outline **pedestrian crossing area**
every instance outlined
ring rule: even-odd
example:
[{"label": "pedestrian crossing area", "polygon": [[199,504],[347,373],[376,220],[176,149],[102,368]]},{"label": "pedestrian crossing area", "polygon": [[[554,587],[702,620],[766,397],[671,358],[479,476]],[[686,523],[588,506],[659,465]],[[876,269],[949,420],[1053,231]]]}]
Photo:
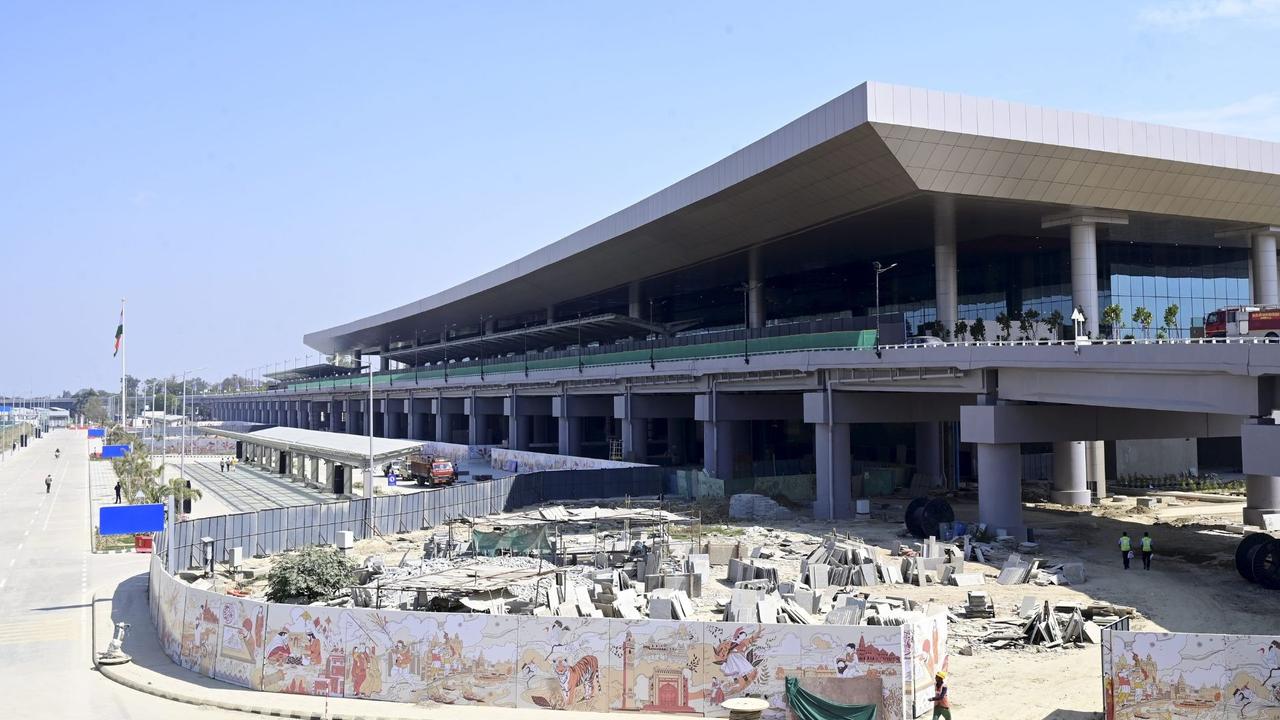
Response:
[{"label": "pedestrian crossing area", "polygon": [[46,618],[38,618],[0,623],[0,646],[18,645],[32,643],[57,642],[77,639],[79,628],[78,616],[68,614]]}]

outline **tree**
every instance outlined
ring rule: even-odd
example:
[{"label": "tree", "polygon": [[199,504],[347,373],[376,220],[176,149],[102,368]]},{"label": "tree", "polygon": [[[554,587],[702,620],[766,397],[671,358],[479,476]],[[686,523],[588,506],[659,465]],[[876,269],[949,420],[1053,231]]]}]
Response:
[{"label": "tree", "polygon": [[1111,339],[1116,339],[1119,332],[1122,328],[1123,312],[1123,308],[1118,304],[1111,304],[1104,308],[1102,315],[1102,322],[1110,327]]},{"label": "tree", "polygon": [[1023,312],[1020,322],[1020,327],[1023,333],[1028,339],[1035,340],[1036,330],[1036,324],[1041,315],[1040,311],[1033,309],[1028,309]]},{"label": "tree", "polygon": [[286,602],[309,603],[330,598],[351,582],[355,566],[354,562],[339,550],[313,546],[279,558],[267,575],[267,586],[266,599],[270,602]]},{"label": "tree", "polygon": [[1169,334],[1172,338],[1177,329],[1178,316],[1180,311],[1179,305],[1175,303],[1170,305],[1164,310],[1163,317],[1163,323],[1165,327],[1169,329]]},{"label": "tree", "polygon": [[981,342],[985,340],[985,320],[981,317],[976,317],[970,329],[970,336],[974,341]]},{"label": "tree", "polygon": [[969,327],[966,321],[962,319],[956,321],[954,328],[954,337],[956,341],[960,341],[961,337],[968,333]]},{"label": "tree", "polygon": [[1143,306],[1138,306],[1132,314],[1131,319],[1136,326],[1140,326],[1144,332],[1144,339],[1149,337],[1149,330],[1152,323],[1153,316],[1151,312]]},{"label": "tree", "polygon": [[1051,330],[1056,340],[1061,340],[1061,327],[1064,320],[1064,316],[1060,310],[1054,309],[1044,320]]},{"label": "tree", "polygon": [[1000,341],[1005,341],[1009,339],[1011,332],[1011,317],[1005,312],[1000,312],[996,317],[996,321],[1003,333],[996,338]]}]

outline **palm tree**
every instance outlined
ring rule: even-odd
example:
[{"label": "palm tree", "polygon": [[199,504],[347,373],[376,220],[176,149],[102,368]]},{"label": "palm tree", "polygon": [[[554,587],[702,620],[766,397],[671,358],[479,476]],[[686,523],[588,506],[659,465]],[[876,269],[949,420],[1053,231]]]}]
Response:
[{"label": "palm tree", "polygon": [[1144,306],[1138,306],[1134,311],[1131,318],[1135,325],[1142,327],[1144,334],[1144,339],[1149,337],[1149,331],[1153,317],[1152,313]]},{"label": "palm tree", "polygon": [[1111,330],[1111,339],[1115,340],[1122,326],[1123,314],[1123,308],[1118,304],[1111,304],[1104,308],[1102,315],[1102,319],[1103,323],[1110,326]]},{"label": "palm tree", "polygon": [[186,486],[186,482],[181,477],[170,479],[167,483],[159,482],[152,482],[141,487],[142,497],[139,502],[146,503],[162,503],[171,498],[176,505],[180,507],[183,502],[189,500],[197,500],[202,498],[202,493],[199,489]]},{"label": "palm tree", "polygon": [[1165,310],[1163,316],[1163,322],[1165,327],[1169,329],[1170,338],[1177,329],[1178,315],[1180,311],[1179,305],[1175,303],[1168,306]]}]

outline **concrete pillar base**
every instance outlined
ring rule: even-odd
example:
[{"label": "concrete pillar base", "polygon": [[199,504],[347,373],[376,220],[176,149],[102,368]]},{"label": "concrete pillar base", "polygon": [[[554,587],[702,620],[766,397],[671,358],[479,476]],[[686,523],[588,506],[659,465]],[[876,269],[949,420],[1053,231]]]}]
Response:
[{"label": "concrete pillar base", "polygon": [[1087,490],[1078,491],[1074,490],[1055,490],[1051,492],[1051,500],[1055,503],[1065,505],[1090,505],[1092,501],[1092,493]]},{"label": "concrete pillar base", "polygon": [[1246,492],[1247,504],[1243,514],[1245,524],[1265,527],[1263,521],[1265,515],[1273,513],[1280,513],[1280,477],[1250,474],[1246,476]]}]

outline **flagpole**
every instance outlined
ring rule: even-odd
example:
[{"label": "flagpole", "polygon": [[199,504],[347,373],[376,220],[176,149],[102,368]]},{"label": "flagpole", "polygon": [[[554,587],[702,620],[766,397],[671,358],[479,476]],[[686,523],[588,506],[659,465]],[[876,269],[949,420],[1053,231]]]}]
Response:
[{"label": "flagpole", "polygon": [[[127,396],[126,373],[126,353],[124,337],[122,331],[120,339],[121,369],[121,418],[123,431],[127,431]],[[121,317],[120,325],[123,329],[125,312],[125,299],[122,298]]]}]

